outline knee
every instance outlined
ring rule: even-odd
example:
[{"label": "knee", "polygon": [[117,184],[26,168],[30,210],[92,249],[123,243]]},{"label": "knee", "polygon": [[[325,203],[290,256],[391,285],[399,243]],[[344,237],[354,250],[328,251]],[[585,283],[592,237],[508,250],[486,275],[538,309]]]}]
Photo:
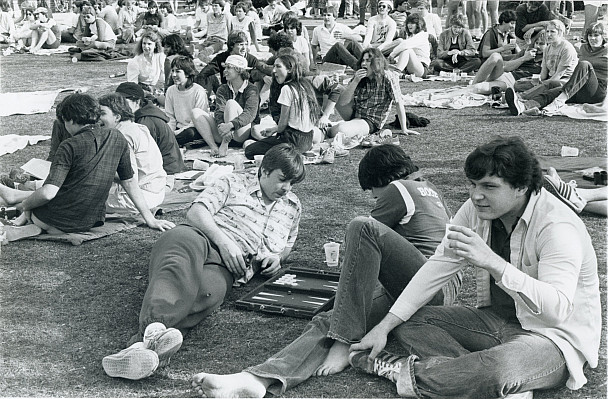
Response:
[{"label": "knee", "polygon": [[502,61],[502,57],[500,53],[494,53],[490,55],[485,62],[488,63],[495,64],[493,65],[500,63],[498,62]]},{"label": "knee", "polygon": [[225,104],[225,108],[224,112],[226,113],[231,112],[236,112],[240,113],[242,112],[242,108],[241,107],[236,100],[232,99],[228,99]]},{"label": "knee", "polygon": [[346,236],[357,234],[375,220],[371,218],[363,216],[358,216],[351,220],[348,225],[346,231]]},{"label": "knee", "polygon": [[209,116],[209,113],[199,108],[195,108],[193,109],[192,110],[192,115],[193,121],[201,119],[201,118]]}]

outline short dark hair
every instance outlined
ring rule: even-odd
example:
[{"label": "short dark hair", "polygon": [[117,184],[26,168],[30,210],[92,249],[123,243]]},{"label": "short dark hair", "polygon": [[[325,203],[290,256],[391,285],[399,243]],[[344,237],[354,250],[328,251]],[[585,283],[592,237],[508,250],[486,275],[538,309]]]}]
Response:
[{"label": "short dark hair", "polygon": [[229,34],[227,40],[227,47],[229,52],[231,52],[236,44],[241,43],[246,43],[248,42],[248,38],[245,32],[241,31],[237,31]]},{"label": "short dark hair", "polygon": [[584,38],[588,41],[588,36],[592,34],[593,33],[601,35],[603,38],[603,44],[606,44],[607,40],[608,33],[606,29],[606,28],[602,22],[596,22],[591,24],[590,24],[588,28],[586,29],[584,34]]},{"label": "short dark hair", "polygon": [[498,136],[491,141],[476,148],[466,159],[464,170],[468,179],[473,180],[479,180],[487,176],[496,176],[502,178],[514,188],[528,188],[528,193],[538,193],[542,186],[543,181],[541,168],[537,159],[533,152],[529,150],[521,138],[517,136],[504,137]]},{"label": "short dark hair", "polygon": [[289,37],[285,32],[275,32],[270,35],[267,42],[269,48],[277,52],[282,48],[293,48],[293,43]]},{"label": "short dark hair", "polygon": [[183,70],[187,78],[187,82],[185,86],[187,88],[192,87],[194,80],[198,73],[195,67],[192,57],[179,55],[172,60],[171,65],[171,69]]},{"label": "short dark hair", "polygon": [[463,28],[465,28],[465,19],[463,15],[461,14],[453,14],[449,19],[449,25],[450,27],[456,25],[454,26],[459,26]]},{"label": "short dark hair", "polygon": [[375,187],[383,187],[396,180],[402,179],[415,172],[419,169],[401,147],[393,144],[385,144],[374,147],[367,152],[359,163],[358,177],[360,185],[363,190],[370,190]]},{"label": "short dark hair", "polygon": [[517,16],[515,12],[512,10],[504,10],[500,15],[498,21],[499,24],[508,23],[512,22],[517,20]]},{"label": "short dark hair", "polygon": [[257,176],[261,176],[262,168],[266,173],[270,173],[279,168],[286,178],[290,180],[292,184],[297,184],[304,180],[306,174],[304,164],[304,159],[300,152],[292,145],[287,143],[285,143],[274,146],[265,153]]},{"label": "short dark hair", "polygon": [[177,54],[187,56],[192,56],[188,50],[184,41],[179,34],[171,34],[166,36],[162,40],[162,46],[168,48],[166,55],[167,56],[173,55]]},{"label": "short dark hair", "polygon": [[[414,35],[422,31],[426,31],[426,23],[425,21],[419,14],[415,13],[411,13],[411,14],[407,16],[405,23],[405,27],[407,34],[414,34]],[[408,24],[416,24],[416,27],[414,32],[408,32],[407,27]]]},{"label": "short dark hair", "polygon": [[173,12],[173,8],[170,2],[165,2],[161,3],[159,8],[163,8],[167,10],[169,14],[172,14]]},{"label": "short dark hair", "polygon": [[120,116],[120,121],[126,121],[124,120],[134,121],[134,114],[131,109],[127,102],[125,97],[117,93],[112,93],[110,94],[106,94],[99,98],[99,105],[108,107],[111,110],[113,114]]},{"label": "short dark hair", "polygon": [[58,115],[62,121],[70,121],[75,124],[84,125],[93,124],[97,122],[101,113],[98,101],[93,97],[91,95],[79,93],[75,93],[66,97],[60,104],[60,115]]}]

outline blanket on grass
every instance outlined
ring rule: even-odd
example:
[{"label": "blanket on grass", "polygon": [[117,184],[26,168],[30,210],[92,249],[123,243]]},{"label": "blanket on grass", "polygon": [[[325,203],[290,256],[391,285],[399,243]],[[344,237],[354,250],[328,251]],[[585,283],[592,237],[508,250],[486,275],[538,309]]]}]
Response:
[{"label": "blanket on grass", "polygon": [[[103,226],[93,228],[87,232],[77,233],[68,233],[57,235],[42,234],[31,238],[32,239],[43,241],[56,241],[69,243],[76,246],[80,245],[84,242],[104,237],[119,232],[131,229],[141,225],[146,225],[143,219],[140,215],[134,216],[128,216],[116,214],[107,214],[105,222]],[[157,208],[153,210],[153,213],[162,214],[188,208],[199,193],[194,191],[180,192],[175,189],[167,194],[163,203]]]},{"label": "blanket on grass", "polygon": [[5,93],[0,93],[0,117],[21,114],[27,115],[31,114],[44,113],[50,111],[59,93],[64,92],[84,92],[88,90],[87,86],[86,87],[70,88],[44,91],[23,92]]},{"label": "blanket on grass", "polygon": [[405,106],[420,106],[434,108],[457,109],[462,109],[468,107],[477,107],[491,101],[489,96],[469,92],[465,86],[452,86],[454,87],[435,89],[427,89],[409,94],[403,94],[402,99]]},{"label": "blanket on grass", "polygon": [[23,135],[9,134],[4,136],[0,136],[0,156],[12,153],[16,151],[24,148],[28,145],[34,145],[40,141],[49,140],[52,136],[36,135]]},{"label": "blanket on grass", "polygon": [[573,180],[577,181],[577,186],[581,188],[596,188],[600,186],[594,186],[593,181],[583,179],[584,170],[597,167],[603,170],[607,170],[607,159],[604,157],[571,157],[549,156],[538,156],[539,162],[543,170],[546,171],[548,167],[554,167],[562,179],[566,182]]},{"label": "blanket on grass", "polygon": [[575,119],[595,120],[599,121],[608,122],[608,109],[604,108],[604,113],[589,113],[584,110],[584,104],[566,104],[557,111],[556,115],[560,115]]}]

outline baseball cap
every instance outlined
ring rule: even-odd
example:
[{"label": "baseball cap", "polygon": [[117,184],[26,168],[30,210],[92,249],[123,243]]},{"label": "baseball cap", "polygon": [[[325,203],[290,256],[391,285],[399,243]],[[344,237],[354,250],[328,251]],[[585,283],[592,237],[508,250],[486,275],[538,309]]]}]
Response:
[{"label": "baseball cap", "polygon": [[143,89],[139,84],[132,82],[123,82],[116,88],[115,92],[124,96],[125,97],[135,98],[139,99],[143,99],[145,96]]},{"label": "baseball cap", "polygon": [[247,61],[243,56],[239,55],[229,55],[225,61],[225,65],[229,65],[242,69],[247,69],[245,70],[251,69],[248,65]]}]

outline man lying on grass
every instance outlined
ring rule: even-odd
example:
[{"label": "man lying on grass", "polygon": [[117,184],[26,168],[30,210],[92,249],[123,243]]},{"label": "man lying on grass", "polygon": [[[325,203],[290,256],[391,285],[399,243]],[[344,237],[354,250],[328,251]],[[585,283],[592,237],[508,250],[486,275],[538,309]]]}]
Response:
[{"label": "man lying on grass", "polygon": [[[386,315],[391,305],[412,278],[434,252],[443,238],[450,214],[438,189],[423,178],[417,167],[398,145],[384,144],[368,150],[359,165],[359,183],[364,190],[371,190],[377,202],[369,217],[357,217],[350,222],[346,231],[344,257],[338,289],[333,310],[318,315],[310,322],[301,336],[285,348],[261,364],[247,369],[242,373],[224,376],[201,373],[195,376],[193,386],[208,397],[263,396],[268,390],[275,394],[281,394],[312,376],[324,376],[337,373],[349,366],[348,359],[350,345],[360,341],[368,330]],[[430,305],[452,305],[460,286],[461,274],[457,273],[433,296]]]},{"label": "man lying on grass", "polygon": [[163,231],[174,227],[173,222],[155,219],[148,208],[139,187],[133,178],[134,173],[131,166],[128,143],[118,130],[103,128],[96,124],[101,113],[98,101],[88,94],[72,94],[64,99],[58,108],[66,130],[72,136],[61,142],[54,155],[49,174],[42,187],[35,191],[19,191],[0,184],[0,204],[17,204],[16,208],[23,212],[15,222],[16,226],[5,226],[8,240],[12,241],[37,235],[44,231],[50,234],[57,234],[87,231],[93,227],[101,226],[105,220],[106,204],[110,188],[117,172],[121,184],[143,217],[149,227]]},{"label": "man lying on grass", "polygon": [[[532,390],[566,386],[571,389],[579,389],[587,382],[582,369],[597,366],[601,331],[601,308],[596,256],[584,224],[565,204],[542,188],[543,178],[538,161],[518,137],[496,139],[475,149],[466,159],[465,172],[470,184],[470,199],[458,211],[445,239],[440,243],[435,253],[412,278],[384,318],[357,343],[350,347],[349,363],[354,367],[395,381],[399,396],[419,398],[426,397],[495,398],[520,393],[520,397],[532,398]],[[239,374],[227,376],[197,374],[192,384],[208,396],[264,395],[269,385],[290,382],[293,375],[277,376],[271,373],[257,375],[248,370]],[[478,306],[425,306],[466,264],[475,268]],[[403,347],[404,356],[391,355],[383,350],[391,332]],[[357,301],[357,294],[348,300]]]},{"label": "man lying on grass", "polygon": [[305,176],[303,158],[295,148],[288,144],[274,146],[265,154],[257,175],[245,174],[230,174],[222,177],[211,187],[205,189],[195,200],[187,215],[187,224],[181,225],[163,234],[154,246],[150,258],[148,287],[144,297],[140,314],[139,331],[131,340],[134,344],[116,354],[107,356],[101,361],[105,372],[110,376],[137,380],[149,376],[159,367],[168,364],[171,356],[182,346],[182,335],[180,331],[194,327],[221,305],[233,284],[247,283],[257,270],[267,276],[275,275],[288,256],[297,237],[301,208],[298,198],[290,192],[293,185],[302,181]]}]

